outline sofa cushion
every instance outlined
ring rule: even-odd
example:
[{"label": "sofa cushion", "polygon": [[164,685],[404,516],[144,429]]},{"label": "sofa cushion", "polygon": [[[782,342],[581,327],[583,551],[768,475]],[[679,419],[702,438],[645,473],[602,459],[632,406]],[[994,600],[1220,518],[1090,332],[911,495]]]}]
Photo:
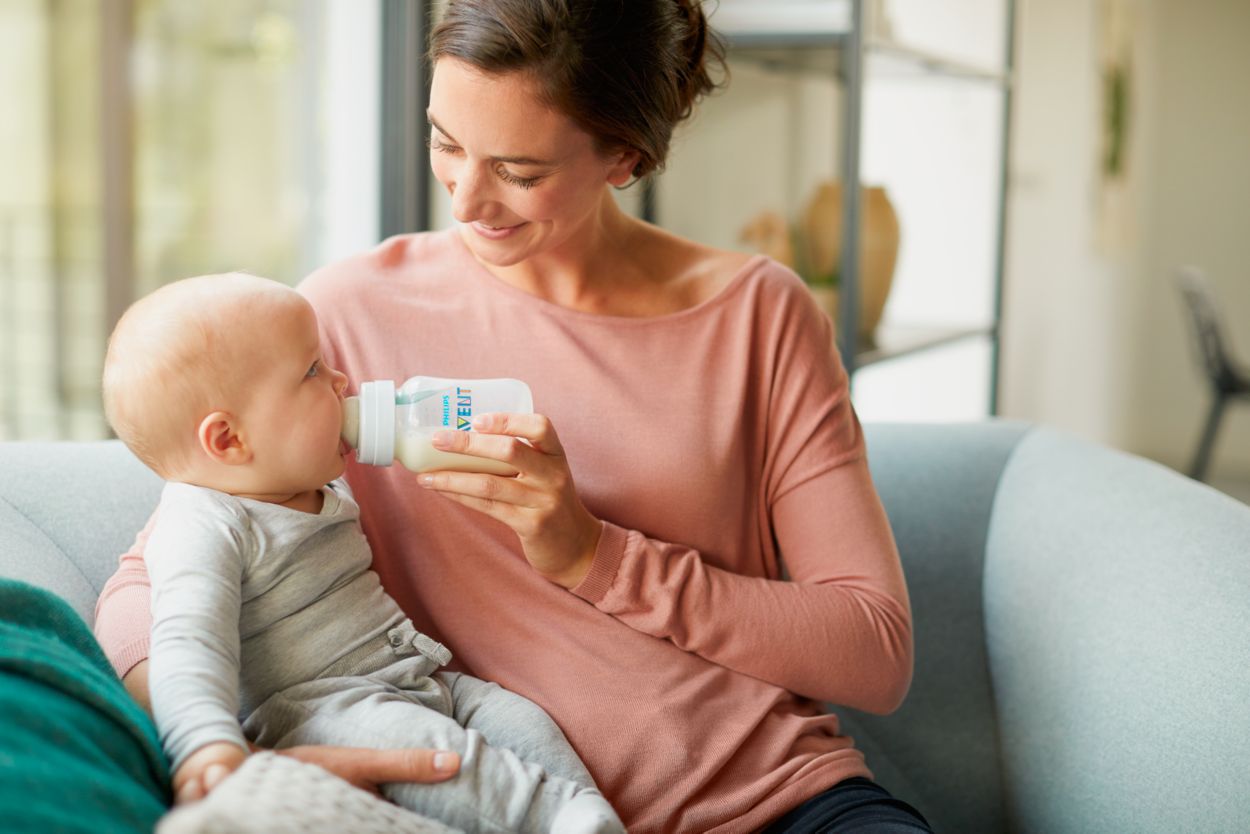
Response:
[{"label": "sofa cushion", "polygon": [[153,725],[117,680],[83,620],[60,598],[42,589],[12,580],[0,580],[0,716],[0,815],[6,832],[150,832],[164,811],[168,794],[168,769]]}]

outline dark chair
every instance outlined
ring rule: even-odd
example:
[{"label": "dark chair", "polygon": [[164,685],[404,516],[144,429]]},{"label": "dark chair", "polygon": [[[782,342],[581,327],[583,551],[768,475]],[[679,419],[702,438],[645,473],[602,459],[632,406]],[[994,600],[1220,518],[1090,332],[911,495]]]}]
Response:
[{"label": "dark chair", "polygon": [[1250,398],[1250,373],[1230,356],[1226,340],[1222,334],[1216,312],[1215,298],[1202,271],[1193,267],[1182,267],[1177,274],[1177,279],[1186,302],[1197,340],[1203,365],[1213,390],[1213,401],[1200,441],[1190,468],[1190,477],[1200,481],[1205,479],[1218,427],[1226,405],[1231,398],[1243,397]]}]

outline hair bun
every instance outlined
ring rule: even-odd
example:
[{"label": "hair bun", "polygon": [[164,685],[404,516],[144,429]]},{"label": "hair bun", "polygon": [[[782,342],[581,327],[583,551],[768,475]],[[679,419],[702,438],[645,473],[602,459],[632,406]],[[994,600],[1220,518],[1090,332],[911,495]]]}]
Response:
[{"label": "hair bun", "polygon": [[683,44],[685,48],[691,70],[695,70],[702,64],[707,32],[707,20],[699,0],[675,0],[687,22],[688,34]]},{"label": "hair bun", "polygon": [[683,104],[681,118],[688,117],[699,98],[721,85],[711,77],[707,65],[709,51],[713,60],[727,74],[724,45],[714,31],[710,28],[700,0],[673,0],[686,23],[687,31],[682,43],[686,61],[682,93]]}]

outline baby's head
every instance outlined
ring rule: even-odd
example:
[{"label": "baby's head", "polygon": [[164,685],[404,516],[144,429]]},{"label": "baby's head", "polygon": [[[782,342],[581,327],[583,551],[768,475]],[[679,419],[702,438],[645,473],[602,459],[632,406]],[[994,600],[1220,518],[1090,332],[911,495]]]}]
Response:
[{"label": "baby's head", "polygon": [[122,317],[110,338],[103,374],[104,413],[117,434],[139,458],[165,479],[198,484],[231,493],[267,499],[317,488],[341,474],[344,464],[338,440],[341,423],[341,398],[347,378],[322,363],[316,317],[309,303],[293,289],[274,281],[240,273],[194,277],[166,285],[135,303]]}]

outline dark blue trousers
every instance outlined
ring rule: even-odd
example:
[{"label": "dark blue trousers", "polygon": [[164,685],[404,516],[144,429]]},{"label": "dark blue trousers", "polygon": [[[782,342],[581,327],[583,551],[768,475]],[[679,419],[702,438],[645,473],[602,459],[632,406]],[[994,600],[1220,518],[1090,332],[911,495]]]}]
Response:
[{"label": "dark blue trousers", "polygon": [[765,828],[761,834],[842,834],[847,831],[862,834],[914,834],[921,832],[932,834],[932,829],[920,813],[907,803],[895,798],[886,790],[870,780],[860,776],[843,781],[801,804]]}]

